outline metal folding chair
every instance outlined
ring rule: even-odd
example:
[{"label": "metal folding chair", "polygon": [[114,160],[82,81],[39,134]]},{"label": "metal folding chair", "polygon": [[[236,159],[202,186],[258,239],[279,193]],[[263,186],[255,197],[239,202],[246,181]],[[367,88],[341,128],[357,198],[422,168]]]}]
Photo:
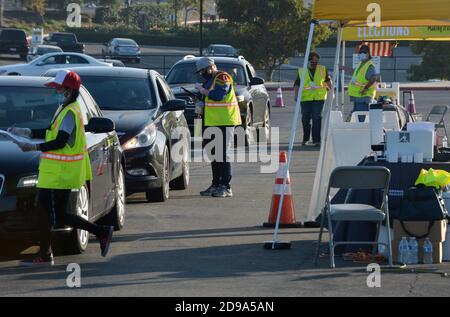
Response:
[{"label": "metal folding chair", "polygon": [[437,105],[432,107],[432,109],[428,115],[426,121],[429,122],[436,122],[434,121],[430,121],[430,120],[432,116],[440,118],[439,119],[439,120],[436,124],[436,130],[441,129],[443,129],[448,140],[447,128],[446,130],[446,128],[444,119],[450,107],[447,105]]},{"label": "metal folding chair", "polygon": [[[384,245],[388,248],[389,258],[389,267],[393,266],[388,200],[388,194],[390,178],[390,171],[384,167],[370,167],[357,166],[353,167],[338,167],[331,173],[327,194],[326,207],[322,210],[321,225],[315,259],[315,264],[317,265],[319,257],[325,221],[328,222],[330,262],[331,268],[335,268],[334,250],[337,245],[354,244],[365,245],[369,244],[374,246],[373,252],[375,253],[377,245]],[[334,242],[333,222],[339,222],[341,221],[362,221],[377,222],[377,233],[375,241],[364,241]],[[354,204],[348,203],[351,193],[354,189],[375,189],[382,190],[383,199],[380,209],[371,205],[361,204]],[[332,188],[344,189],[348,190],[344,204],[331,204],[330,192]],[[377,241],[379,236],[381,227],[384,220],[386,221],[388,243],[380,242]]]}]

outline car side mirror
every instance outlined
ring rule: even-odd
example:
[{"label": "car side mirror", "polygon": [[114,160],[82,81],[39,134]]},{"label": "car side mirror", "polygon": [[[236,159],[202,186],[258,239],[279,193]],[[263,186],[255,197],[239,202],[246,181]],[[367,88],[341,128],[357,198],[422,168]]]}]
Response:
[{"label": "car side mirror", "polygon": [[163,105],[162,106],[160,109],[160,110],[162,113],[167,112],[177,111],[181,111],[185,110],[186,106],[186,101],[181,99],[172,99],[174,100],[170,100]]},{"label": "car side mirror", "polygon": [[250,85],[252,86],[259,85],[264,85],[265,83],[264,79],[257,77],[253,77],[250,81]]},{"label": "car side mirror", "polygon": [[115,126],[113,121],[107,118],[105,118],[95,117],[90,119],[88,125],[84,127],[86,132],[90,132],[96,134],[106,133],[111,132],[115,130]]}]

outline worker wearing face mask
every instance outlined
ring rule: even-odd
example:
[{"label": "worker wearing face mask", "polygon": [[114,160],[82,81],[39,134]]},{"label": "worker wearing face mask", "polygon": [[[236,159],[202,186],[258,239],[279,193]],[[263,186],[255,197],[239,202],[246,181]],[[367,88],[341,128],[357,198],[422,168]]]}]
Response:
[{"label": "worker wearing face mask", "polygon": [[21,262],[22,266],[50,266],[54,265],[51,243],[51,230],[56,225],[67,225],[75,229],[85,230],[96,235],[100,243],[102,257],[107,255],[112,238],[113,226],[101,226],[90,222],[79,216],[66,212],[71,192],[80,188],[92,179],[90,159],[86,149],[86,141],[85,130],[79,104],[77,100],[81,83],[80,77],[74,72],[62,70],[56,74],[56,78],[45,85],[55,89],[58,102],[60,106],[56,112],[50,124],[47,129],[33,130],[26,128],[9,128],[9,132],[17,135],[40,139],[46,138],[44,143],[36,144],[25,142],[16,142],[23,152],[36,151],[41,151],[37,188],[39,188],[38,199],[39,211],[40,251],[36,256]]},{"label": "worker wearing face mask", "polygon": [[[323,106],[327,97],[328,90],[331,90],[331,79],[325,66],[319,65],[320,55],[312,51],[309,56],[308,60],[309,62],[301,99],[302,124],[303,126],[303,140],[302,145],[305,145],[309,142],[312,130],[313,145],[320,148],[321,138],[321,127]],[[301,78],[304,70],[301,67],[298,72],[297,78],[294,84],[295,96],[295,100],[297,100]]]},{"label": "worker wearing face mask", "polygon": [[353,74],[348,90],[350,99],[354,104],[353,112],[356,111],[369,111],[369,106],[373,101],[376,95],[376,83],[379,79],[379,76],[376,72],[370,53],[370,48],[366,45],[362,45],[359,50],[359,56],[360,62]]},{"label": "worker wearing face mask", "polygon": [[[215,140],[215,145],[221,147],[222,152],[222,157],[214,157],[211,164],[213,179],[210,187],[200,193],[202,196],[225,197],[232,197],[232,192],[230,183],[232,176],[232,166],[227,154],[231,149],[234,137],[234,128],[242,123],[239,106],[234,89],[234,82],[232,76],[225,72],[218,70],[213,59],[207,57],[203,57],[198,60],[196,64],[197,73],[199,73],[205,82],[196,84],[196,88],[204,97],[204,103],[203,107],[197,107],[196,114],[203,114],[205,128],[212,127],[216,127],[220,129],[222,139],[217,139],[218,136],[214,135],[208,142]],[[214,150],[213,157],[218,151],[217,146]]]}]

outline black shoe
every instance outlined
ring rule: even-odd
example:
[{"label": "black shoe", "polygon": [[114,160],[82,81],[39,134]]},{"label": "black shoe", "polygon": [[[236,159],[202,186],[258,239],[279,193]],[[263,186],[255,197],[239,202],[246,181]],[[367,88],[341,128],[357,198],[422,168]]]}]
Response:
[{"label": "black shoe", "polygon": [[231,197],[233,196],[231,188],[227,188],[226,186],[221,186],[220,188],[215,191],[212,195],[213,197],[217,197],[224,198]]},{"label": "black shoe", "polygon": [[22,260],[20,263],[21,266],[26,267],[49,267],[54,266],[54,263],[53,254],[48,255],[50,256],[44,256],[38,255],[35,257],[31,259]]},{"label": "black shoe", "polygon": [[305,228],[320,228],[321,226],[322,225],[318,222],[314,221],[308,221],[310,222],[305,222],[304,225]]},{"label": "black shoe", "polygon": [[212,185],[207,189],[205,190],[200,192],[200,195],[206,197],[211,197],[215,191],[216,191],[220,188],[218,186]]},{"label": "black shoe", "polygon": [[105,233],[98,237],[100,244],[101,251],[101,255],[105,258],[109,250],[112,239],[114,228],[115,227],[110,226],[106,226],[104,227]]}]

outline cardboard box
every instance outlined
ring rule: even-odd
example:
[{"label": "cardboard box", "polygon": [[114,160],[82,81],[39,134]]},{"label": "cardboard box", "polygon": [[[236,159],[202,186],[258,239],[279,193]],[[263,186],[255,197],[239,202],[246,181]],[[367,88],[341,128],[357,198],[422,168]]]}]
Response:
[{"label": "cardboard box", "polygon": [[[443,261],[443,243],[441,242],[432,242],[433,250],[433,264],[441,264]],[[398,247],[401,240],[394,240],[392,243],[393,262],[398,263],[398,256],[399,252]],[[423,238],[422,240],[418,240],[419,248],[419,263],[423,263],[423,245],[425,240]]]},{"label": "cardboard box", "polygon": [[[446,219],[441,221],[435,221],[433,226],[428,237],[432,242],[442,242],[446,240],[446,235],[447,223]],[[403,222],[406,229],[411,233],[417,236],[422,236],[428,232],[429,222],[424,222]],[[394,220],[394,240],[400,240],[404,237],[408,237],[410,236],[406,233],[401,224],[399,220]]]}]

